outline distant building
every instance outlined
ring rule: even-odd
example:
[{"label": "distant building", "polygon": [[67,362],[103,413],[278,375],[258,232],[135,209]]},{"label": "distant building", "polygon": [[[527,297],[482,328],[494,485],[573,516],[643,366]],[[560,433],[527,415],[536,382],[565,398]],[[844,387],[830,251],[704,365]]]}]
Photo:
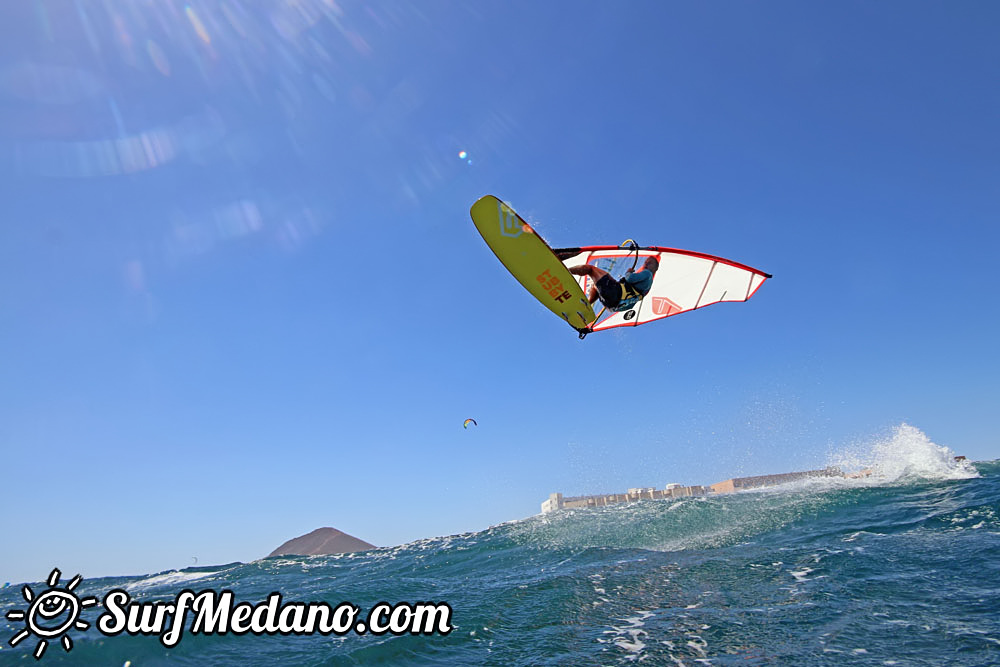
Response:
[{"label": "distant building", "polygon": [[664,499],[682,497],[707,495],[708,490],[702,486],[695,486],[685,487],[678,484],[668,484],[664,490],[659,490],[653,487],[630,488],[626,493],[619,493],[573,497],[565,497],[560,493],[552,493],[547,500],[541,503],[542,514],[562,509],[593,507],[605,506],[611,504],[636,501],[646,499]]},{"label": "distant building", "polygon": [[843,473],[837,468],[826,468],[821,470],[817,470],[747,477],[734,478],[713,484],[709,487],[713,493],[731,493],[742,490],[774,486],[802,479],[818,477],[844,477]]},{"label": "distant building", "polygon": [[[698,496],[702,496],[712,493],[731,493],[742,490],[774,486],[806,478],[823,477],[842,477],[846,476],[838,469],[833,467],[820,470],[735,478],[714,484],[709,487],[699,486],[682,486],[676,483],[667,484],[663,490],[658,490],[652,487],[631,488],[625,493],[571,497],[565,497],[560,493],[552,493],[547,500],[541,503],[541,513],[547,513],[562,509],[596,507],[625,502],[629,502],[647,499],[663,499]],[[866,476],[872,473],[869,469],[851,476]]]}]

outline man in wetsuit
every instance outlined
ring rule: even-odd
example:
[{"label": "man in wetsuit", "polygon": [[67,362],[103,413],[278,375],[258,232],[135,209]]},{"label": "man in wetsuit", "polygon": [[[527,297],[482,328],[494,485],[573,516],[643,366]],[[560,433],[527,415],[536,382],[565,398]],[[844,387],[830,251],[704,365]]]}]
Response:
[{"label": "man in wetsuit", "polygon": [[634,273],[630,268],[620,280],[615,280],[608,272],[589,264],[568,268],[571,274],[590,277],[593,283],[588,296],[591,305],[599,298],[604,306],[610,311],[626,311],[634,306],[650,291],[659,263],[655,257],[650,256],[645,261],[640,271]]}]

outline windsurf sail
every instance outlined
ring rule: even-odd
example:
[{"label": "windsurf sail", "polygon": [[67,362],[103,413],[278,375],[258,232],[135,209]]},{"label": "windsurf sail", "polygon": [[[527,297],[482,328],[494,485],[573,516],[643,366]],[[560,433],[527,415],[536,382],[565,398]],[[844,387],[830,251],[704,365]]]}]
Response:
[{"label": "windsurf sail", "polygon": [[[656,257],[660,264],[648,293],[630,308],[617,312],[605,309],[586,332],[581,331],[581,337],[586,333],[624,326],[637,326],[721,302],[739,302],[748,300],[771,275],[757,269],[723,258],[697,252],[661,247],[639,247],[633,244],[628,247],[600,246],[554,249],[555,253],[567,268],[588,263],[609,272],[614,279],[620,279],[629,269],[640,270],[646,257]],[[588,277],[582,276],[576,279],[586,295],[594,282]]]},{"label": "windsurf sail", "polygon": [[[474,202],[470,212],[476,227],[496,256],[519,282],[543,305],[576,329],[582,339],[591,332],[624,326],[636,326],[717,303],[747,301],[771,275],[740,263],[703,253],[662,247],[642,247],[630,240],[621,246],[593,246],[552,249],[536,231],[507,204],[492,195],[487,195]],[[615,310],[603,309],[596,315],[587,297],[593,281],[591,277],[572,274],[569,268],[589,264],[605,270],[616,280],[620,280],[628,270],[641,271],[641,266],[649,256],[657,258],[659,265],[648,291],[644,297],[636,287]]]}]

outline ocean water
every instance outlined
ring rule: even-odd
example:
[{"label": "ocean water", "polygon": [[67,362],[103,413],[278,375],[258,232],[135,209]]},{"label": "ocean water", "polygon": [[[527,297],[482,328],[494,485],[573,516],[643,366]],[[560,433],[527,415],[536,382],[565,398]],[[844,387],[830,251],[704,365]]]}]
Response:
[{"label": "ocean water", "polygon": [[[176,646],[166,649],[155,635],[105,637],[94,626],[102,607],[94,605],[81,613],[91,628],[67,632],[73,643],[69,652],[54,638],[39,661],[32,656],[40,638],[32,635],[10,648],[9,641],[26,623],[5,618],[8,612],[28,607],[19,586],[0,590],[2,642],[0,664],[189,665],[699,665],[1000,665],[1000,461],[964,464],[905,425],[876,447],[872,478],[811,480],[777,488],[716,497],[643,502],[530,517],[467,534],[433,538],[397,547],[331,557],[284,557],[130,577],[83,580],[75,593],[100,598],[111,589],[124,588],[136,602],[173,601],[181,590],[232,590],[236,599],[256,604],[278,590],[285,600],[351,602],[366,610],[380,602],[447,602],[453,611],[448,635],[238,636],[185,635]],[[47,589],[43,582],[29,585],[36,595]]]}]

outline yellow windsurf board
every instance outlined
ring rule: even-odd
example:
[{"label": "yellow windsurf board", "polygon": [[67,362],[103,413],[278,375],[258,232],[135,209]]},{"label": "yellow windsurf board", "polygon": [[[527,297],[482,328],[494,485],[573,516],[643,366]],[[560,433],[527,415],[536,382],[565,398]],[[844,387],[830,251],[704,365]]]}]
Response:
[{"label": "yellow windsurf board", "polygon": [[586,330],[596,319],[592,306],[586,299],[578,282],[540,236],[508,205],[492,195],[486,195],[475,202],[471,209],[471,215],[476,227],[497,257],[516,279],[537,299],[547,308],[579,331]]}]

